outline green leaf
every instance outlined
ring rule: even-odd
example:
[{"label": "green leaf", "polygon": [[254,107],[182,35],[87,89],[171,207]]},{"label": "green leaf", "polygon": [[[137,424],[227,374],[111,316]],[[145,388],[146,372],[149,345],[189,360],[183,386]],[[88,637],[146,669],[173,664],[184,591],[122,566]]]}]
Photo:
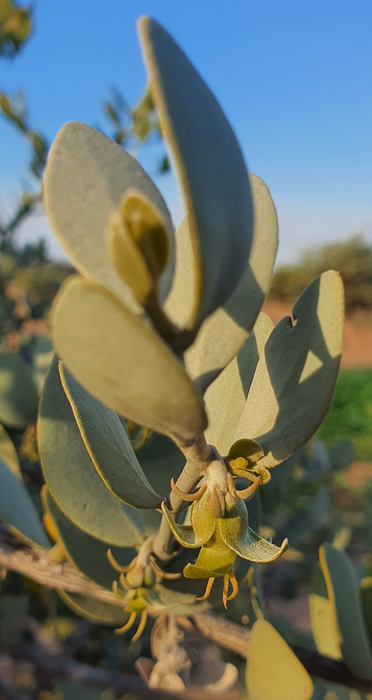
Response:
[{"label": "green leaf", "polygon": [[6,463],[6,464],[15,475],[16,476],[21,479],[22,477],[20,466],[17,453],[14,446],[5,429],[0,424],[0,459]]},{"label": "green leaf", "polygon": [[352,565],[346,554],[328,543],[320,547],[319,554],[321,568],[325,579],[334,627],[338,630],[338,637],[343,659],[353,672],[362,677],[372,679],[372,658],[367,633],[363,619],[361,602]]},{"label": "green leaf", "polygon": [[339,632],[331,603],[329,599],[326,583],[320,566],[317,564],[314,569],[311,584],[311,589],[309,598],[309,602],[312,630],[315,643],[317,648],[320,653],[331,658],[338,659],[342,658],[340,646]]},{"label": "green leaf", "polygon": [[288,547],[288,540],[285,539],[280,548],[270,542],[262,538],[250,528],[248,526],[248,520],[247,511],[244,502],[240,501],[235,504],[231,509],[227,510],[224,518],[218,519],[217,529],[224,543],[239,556],[250,561],[255,562],[265,563],[273,561],[279,557]]},{"label": "green leaf", "polygon": [[118,498],[128,505],[135,508],[150,509],[160,507],[162,499],[153,489],[144,474],[134,452],[128,435],[118,415],[109,409],[85,390],[75,379],[61,363],[60,368],[60,374],[64,389],[69,401],[86,448],[99,474],[110,491]]},{"label": "green leaf", "polygon": [[78,615],[100,624],[112,626],[123,626],[129,618],[129,614],[124,612],[117,606],[113,605],[76,593],[67,592],[58,588],[58,593],[64,603]]},{"label": "green leaf", "polygon": [[370,646],[372,649],[372,577],[368,576],[363,578],[361,582],[361,587],[360,591],[362,608],[364,621],[369,641]]},{"label": "green leaf", "polygon": [[142,17],[139,22],[139,34],[149,77],[149,90],[157,111],[163,134],[172,151],[180,178],[190,218],[190,227],[196,264],[197,279],[196,284],[197,291],[196,302],[190,322],[196,320],[200,322],[214,311],[228,299],[242,276],[251,245],[253,234],[253,212],[251,192],[245,164],[238,142],[224,114],[211,92],[177,44],[159,24],[149,17]]},{"label": "green leaf", "polygon": [[32,358],[33,372],[33,376],[39,392],[41,393],[47,373],[53,358],[54,352],[52,344],[50,340],[47,336],[42,337],[38,337],[35,341]]},{"label": "green leaf", "polygon": [[24,362],[20,356],[16,354],[0,353],[0,422],[9,427],[22,429],[35,422],[37,417],[38,407],[38,395],[37,388],[32,375],[32,370],[30,366]]},{"label": "green leaf", "polygon": [[191,444],[199,434],[205,430],[207,421],[201,400],[179,360],[159,337],[142,320],[135,316],[107,290],[93,282],[74,277],[65,283],[55,302],[52,317],[53,336],[58,353],[69,369],[87,390],[114,411],[139,424],[167,435],[180,445]]},{"label": "green leaf", "polygon": [[[75,525],[61,510],[48,489],[44,495],[45,508],[51,517],[67,555],[71,561],[81,573],[101,587],[112,590],[112,584],[114,580],[119,581],[120,574],[113,569],[107,558],[108,545],[86,533]],[[138,553],[134,548],[125,548],[111,547],[112,553],[121,566],[128,566]]]},{"label": "green leaf", "polygon": [[142,514],[120,502],[107,488],[97,471],[86,449],[70,405],[61,383],[58,368],[58,362],[55,357],[47,376],[41,400],[38,427],[39,450],[45,479],[52,494],[61,509],[76,525],[89,534],[109,544],[120,546],[135,546],[143,530]]},{"label": "green leaf", "polygon": [[141,309],[129,288],[118,275],[110,259],[106,239],[107,228],[110,216],[118,208],[126,190],[133,187],[150,199],[160,211],[165,222],[169,240],[169,261],[161,283],[161,295],[164,299],[169,290],[173,276],[175,247],[172,222],[164,200],[154,184],[136,160],[100,132],[80,122],[71,122],[64,125],[57,136],[49,155],[44,184],[44,202],[48,218],[54,232],[77,269],[84,275],[99,282],[116,295],[135,313],[140,313]]},{"label": "green leaf", "polygon": [[170,481],[173,476],[175,483],[185,464],[185,457],[179,448],[167,437],[154,432],[150,436],[142,446],[136,451],[136,455],[143,471],[150,482],[158,493],[164,494],[168,494],[170,490]]},{"label": "green leaf", "polygon": [[262,354],[266,342],[274,326],[270,318],[265,313],[260,313],[252,331],[239,353],[208,388],[205,395],[205,401],[209,424],[206,433],[207,442],[215,446],[222,455],[227,455],[233,442],[235,433],[244,408],[259,358]]},{"label": "green leaf", "polygon": [[293,307],[294,325],[289,317],[283,318],[272,331],[259,362],[234,439],[249,438],[257,440],[263,449],[266,456],[260,461],[260,465],[270,468],[278,464],[296,451],[315,433],[328,409],[332,396],[339,368],[343,339],[344,303],[343,285],[339,274],[331,270],[316,278],[303,292]]},{"label": "green leaf", "polygon": [[5,525],[19,537],[31,545],[47,549],[50,548],[50,544],[43,528],[32,500],[20,477],[16,475],[6,462],[0,458],[0,518],[4,521]]},{"label": "green leaf", "polygon": [[304,667],[287,644],[274,627],[264,620],[257,620],[252,629],[249,642],[249,651],[246,674],[246,686],[250,700],[311,700],[314,688],[311,679]]},{"label": "green leaf", "polygon": [[[191,593],[184,593],[167,589],[163,585],[159,584],[157,587],[157,591],[160,599],[167,609],[170,612],[177,615],[186,615],[201,614],[209,610],[211,606],[207,601],[196,603],[196,595]],[[190,586],[189,581],[188,584]]]},{"label": "green leaf", "polygon": [[[254,225],[253,243],[243,275],[232,294],[222,307],[216,310],[203,324],[194,343],[185,354],[186,369],[203,395],[209,385],[237,354],[244,344],[255,323],[261,307],[269,288],[278,245],[278,226],[276,212],[269,190],[263,181],[253,174],[249,174],[253,199]],[[175,278],[170,297],[177,284],[179,267],[177,250]],[[182,256],[182,266],[190,267],[193,263],[189,256]],[[187,270],[183,269],[181,273],[185,276]],[[194,276],[189,275],[190,283]],[[176,240],[178,245],[177,231]]]}]

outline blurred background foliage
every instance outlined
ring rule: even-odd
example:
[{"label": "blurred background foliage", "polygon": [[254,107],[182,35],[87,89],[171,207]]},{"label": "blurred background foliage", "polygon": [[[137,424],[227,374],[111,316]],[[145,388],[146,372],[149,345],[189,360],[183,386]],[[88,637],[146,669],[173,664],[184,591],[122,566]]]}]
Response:
[{"label": "blurred background foliage", "polygon": [[[250,624],[256,619],[265,593],[268,619],[289,643],[313,646],[307,604],[310,583],[320,544],[331,542],[339,549],[346,549],[354,564],[359,579],[372,574],[372,368],[345,368],[340,374],[330,410],[315,439],[273,471],[271,482],[249,503],[250,525],[278,543],[288,536],[291,548],[274,564],[248,570],[238,597],[228,606],[227,615],[234,621]],[[141,654],[150,658],[150,639],[148,630],[133,646],[125,637],[114,637],[112,629],[82,620],[71,611],[55,593],[26,578],[10,572],[0,583],[0,678],[8,687],[39,700],[111,699],[115,695],[109,690],[91,690],[77,683],[61,681],[32,662],[18,659],[13,652],[19,645],[32,642],[41,653],[60,654],[91,665],[124,672],[133,672],[134,661]],[[10,121],[30,146],[29,169],[33,178],[34,187],[23,192],[11,217],[3,221],[0,211],[0,353],[18,354],[38,374],[40,388],[53,351],[48,336],[48,315],[51,302],[64,278],[74,270],[68,265],[49,260],[44,241],[20,247],[17,243],[17,230],[22,221],[41,207],[41,183],[49,145],[43,134],[33,129],[23,93],[19,91],[12,96],[0,93],[0,106],[3,117]],[[347,240],[304,251],[296,263],[277,268],[267,303],[280,302],[290,313],[290,306],[313,278],[330,268],[339,270],[345,285],[347,315],[368,314],[372,311],[372,247],[358,234]],[[161,141],[161,134],[151,100],[147,93],[136,106],[129,106],[119,91],[114,89],[102,107],[109,124],[108,135],[120,145],[134,153],[154,140]],[[0,58],[15,57],[28,39],[32,29],[32,13],[30,8],[18,6],[10,0],[0,0]],[[25,483],[38,511],[42,515],[40,496],[42,480],[36,445],[34,425],[19,428],[2,422],[18,453]],[[242,658],[222,649],[223,659],[234,663],[240,669],[240,687],[243,688],[244,665]],[[332,698],[355,698],[359,695],[339,694],[325,685],[315,690],[319,699],[334,691]],[[157,172],[169,171],[169,162],[165,152],[156,165]],[[0,537],[7,538],[6,529],[0,529]]]}]

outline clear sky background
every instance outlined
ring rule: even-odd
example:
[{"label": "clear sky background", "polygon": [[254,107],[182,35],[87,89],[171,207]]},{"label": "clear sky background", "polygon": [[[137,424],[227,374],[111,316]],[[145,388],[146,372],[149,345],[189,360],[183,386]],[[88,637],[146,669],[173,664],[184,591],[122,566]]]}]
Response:
[{"label": "clear sky background", "polygon": [[[31,121],[51,142],[62,124],[70,120],[79,120],[109,131],[102,107],[111,86],[117,86],[132,104],[139,98],[147,82],[135,29],[136,18],[142,14],[152,15],[170,32],[189,56],[220,102],[237,134],[250,170],[264,179],[270,188],[277,207],[280,226],[279,262],[293,260],[298,250],[316,243],[344,238],[354,232],[362,232],[372,241],[372,0],[214,0],[37,0],[34,13],[35,32],[19,56],[12,60],[0,60],[0,89],[11,93],[23,88],[29,104]],[[31,181],[27,173],[28,146],[8,123],[0,118],[0,212],[11,213],[12,204],[22,185]],[[47,237],[53,255],[61,255],[44,217],[39,215],[22,227],[18,240]],[[182,204],[171,174],[156,178],[178,223],[182,216]],[[142,164],[153,174],[155,161],[150,152],[143,156]]]}]

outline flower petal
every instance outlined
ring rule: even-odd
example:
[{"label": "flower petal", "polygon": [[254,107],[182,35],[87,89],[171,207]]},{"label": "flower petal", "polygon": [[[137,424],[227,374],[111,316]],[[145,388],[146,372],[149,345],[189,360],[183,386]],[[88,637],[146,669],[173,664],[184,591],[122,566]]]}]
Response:
[{"label": "flower petal", "polygon": [[286,538],[279,548],[261,537],[247,526],[247,516],[241,516],[236,509],[231,517],[228,516],[218,521],[217,529],[222,539],[228,547],[232,549],[239,556],[250,561],[264,563],[273,561],[279,557],[288,547],[288,541]]},{"label": "flower petal", "polygon": [[236,559],[236,553],[228,546],[224,542],[220,537],[215,535],[205,546],[203,546],[194,565],[188,564],[185,568],[183,573],[186,578],[207,578],[223,576],[230,570]]},{"label": "flower petal", "polygon": [[166,517],[173,534],[179,543],[186,547],[191,548],[197,548],[201,546],[202,543],[196,542],[194,530],[191,526],[187,526],[179,525],[174,519],[172,515],[163,502],[161,507],[162,507],[163,512]]}]

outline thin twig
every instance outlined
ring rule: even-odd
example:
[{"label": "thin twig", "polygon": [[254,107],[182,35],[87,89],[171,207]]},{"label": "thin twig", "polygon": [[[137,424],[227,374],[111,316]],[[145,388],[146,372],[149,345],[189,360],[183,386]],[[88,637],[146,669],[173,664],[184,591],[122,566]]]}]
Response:
[{"label": "thin twig", "polygon": [[[41,550],[14,549],[9,545],[9,535],[6,544],[0,544],[0,566],[19,573],[38,582],[46,587],[79,593],[121,607],[121,603],[111,592],[103,589],[87,579],[70,564],[57,565],[48,563],[46,553]],[[293,646],[293,650],[309,673],[329,682],[336,682],[365,693],[372,692],[372,681],[359,678],[342,662],[333,660],[319,654],[316,650]],[[242,626],[215,614],[209,613],[191,617],[195,627],[207,638],[245,658],[249,655],[249,645],[250,631]],[[177,620],[181,626],[186,625],[190,628],[190,619],[180,615]]]}]

